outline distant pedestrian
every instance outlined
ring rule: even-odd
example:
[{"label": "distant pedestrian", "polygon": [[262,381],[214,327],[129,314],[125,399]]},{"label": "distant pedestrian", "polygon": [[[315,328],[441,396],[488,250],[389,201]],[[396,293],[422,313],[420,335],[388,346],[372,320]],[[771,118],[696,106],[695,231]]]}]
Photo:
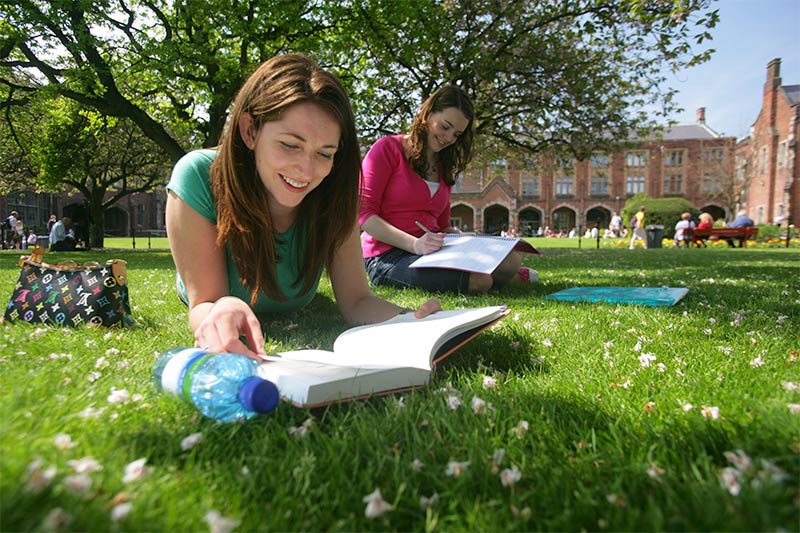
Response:
[{"label": "distant pedestrian", "polygon": [[645,229],[645,207],[641,206],[638,211],[631,220],[631,225],[633,232],[630,242],[629,248],[633,250],[637,239],[642,240],[644,248],[648,248],[647,237]]}]

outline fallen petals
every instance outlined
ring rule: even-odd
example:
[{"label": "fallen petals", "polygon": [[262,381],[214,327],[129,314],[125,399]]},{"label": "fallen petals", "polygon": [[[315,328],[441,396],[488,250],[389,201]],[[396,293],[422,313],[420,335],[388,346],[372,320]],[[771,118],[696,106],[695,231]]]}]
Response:
[{"label": "fallen petals", "polygon": [[85,457],[77,460],[71,460],[67,461],[67,465],[73,469],[75,473],[79,474],[96,472],[102,470],[100,463],[93,458],[89,457]]},{"label": "fallen petals", "polygon": [[139,480],[145,476],[149,470],[145,466],[147,459],[145,458],[140,458],[130,463],[124,467],[124,474],[122,480],[123,483],[128,483]]},{"label": "fallen petals", "polygon": [[114,403],[125,404],[130,400],[130,396],[129,392],[125,389],[118,389],[112,388],[111,392],[107,399],[108,403]]},{"label": "fallen petals", "polygon": [[516,465],[511,465],[511,468],[504,469],[500,474],[501,483],[503,487],[513,487],[521,478],[521,472]]},{"label": "fallen petals", "polygon": [[131,511],[133,507],[131,503],[125,502],[114,506],[111,511],[111,519],[113,522],[117,522],[127,516]]},{"label": "fallen petals", "polygon": [[448,396],[447,400],[448,406],[449,406],[451,410],[456,410],[459,406],[463,405],[462,404],[461,400],[456,396],[451,396]]},{"label": "fallen petals", "polygon": [[483,386],[485,389],[496,388],[498,384],[497,379],[491,376],[484,376],[483,379]]},{"label": "fallen petals", "polygon": [[728,451],[724,452],[724,456],[728,459],[728,461],[734,465],[738,470],[743,471],[747,470],[751,466],[752,462],[751,459],[747,453],[740,449],[739,449],[734,452]]},{"label": "fallen petals", "polygon": [[791,414],[800,414],[800,404],[794,403],[790,403],[786,405]]},{"label": "fallen petals", "polygon": [[717,420],[720,415],[720,411],[719,407],[713,406],[710,407],[706,406],[702,406],[701,412],[703,417],[708,419],[709,418],[713,420]]},{"label": "fallen petals", "polygon": [[475,414],[484,414],[486,411],[486,402],[477,396],[473,396],[471,403],[471,408]]},{"label": "fallen petals", "polygon": [[313,424],[313,418],[308,418],[300,426],[294,427],[290,427],[288,431],[289,435],[298,438],[302,438],[306,437],[311,428]]},{"label": "fallen petals", "polygon": [[228,533],[240,525],[240,521],[228,517],[222,516],[217,510],[210,510],[204,515],[204,520],[209,526],[210,533]]},{"label": "fallen petals", "polygon": [[59,434],[54,438],[54,443],[58,450],[63,452],[76,446],[77,444],[71,440],[70,435],[66,434]]},{"label": "fallen petals", "polygon": [[470,461],[460,462],[454,461],[450,461],[447,466],[446,471],[446,475],[452,477],[460,477],[461,474],[464,473],[470,464]]},{"label": "fallen petals", "polygon": [[730,467],[725,467],[720,475],[720,482],[723,488],[727,490],[732,496],[738,496],[741,490],[740,473],[737,469]]},{"label": "fallen petals", "polygon": [[414,471],[420,471],[424,465],[424,463],[418,459],[415,458],[412,462],[411,466]]},{"label": "fallen petals", "polygon": [[64,480],[64,485],[68,490],[70,492],[80,494],[87,494],[91,488],[92,480],[88,474],[77,474],[68,476]]},{"label": "fallen petals", "polygon": [[429,510],[439,502],[440,497],[438,493],[434,493],[430,498],[423,496],[420,497],[419,504],[421,509],[425,511]]},{"label": "fallen petals", "polygon": [[190,449],[197,445],[202,439],[202,433],[198,432],[199,433],[194,433],[182,439],[181,444],[181,449],[185,451]]},{"label": "fallen petals", "polygon": [[394,506],[383,500],[381,493],[379,488],[376,488],[373,492],[363,498],[362,501],[368,504],[365,509],[365,517],[371,519],[379,517],[389,512],[394,510]]},{"label": "fallen petals", "polygon": [[45,531],[59,531],[65,529],[73,520],[72,516],[59,507],[58,507],[51,510],[44,519],[41,526]]},{"label": "fallen petals", "polygon": [[516,426],[509,431],[514,434],[519,438],[522,438],[529,428],[528,422],[522,419]]}]

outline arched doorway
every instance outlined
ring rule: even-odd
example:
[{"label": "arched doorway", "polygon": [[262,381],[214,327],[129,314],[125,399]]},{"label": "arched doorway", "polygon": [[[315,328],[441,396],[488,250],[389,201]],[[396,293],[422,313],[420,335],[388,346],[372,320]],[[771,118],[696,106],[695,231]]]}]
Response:
[{"label": "arched doorway", "polygon": [[726,220],[726,212],[723,208],[716,205],[709,205],[699,208],[703,212],[707,212],[713,216],[715,221],[718,220]]},{"label": "arched doorway", "polygon": [[562,206],[553,211],[552,218],[552,225],[551,230],[557,233],[560,232],[567,234],[573,228],[577,226],[576,222],[577,216],[574,210],[566,206]]},{"label": "arched doorway", "polygon": [[474,223],[474,210],[470,207],[462,203],[451,208],[450,221],[452,226],[466,232],[475,232]]},{"label": "arched doorway", "polygon": [[484,226],[483,230],[485,234],[492,235],[499,235],[501,230],[504,226],[508,226],[509,222],[509,210],[503,206],[497,205],[488,206],[484,211]]},{"label": "arched doorway", "polygon": [[586,224],[589,229],[597,225],[602,236],[602,230],[610,226],[611,213],[608,209],[602,206],[596,206],[587,211],[586,216]]},{"label": "arched doorway", "polygon": [[519,213],[519,234],[523,236],[533,236],[542,225],[542,214],[538,209],[531,207],[523,208]]}]

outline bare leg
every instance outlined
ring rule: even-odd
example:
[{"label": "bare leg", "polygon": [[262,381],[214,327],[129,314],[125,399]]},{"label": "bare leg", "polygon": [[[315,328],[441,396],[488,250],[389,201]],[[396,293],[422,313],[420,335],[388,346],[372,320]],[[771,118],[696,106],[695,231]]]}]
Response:
[{"label": "bare leg", "polygon": [[491,275],[474,273],[471,273],[469,279],[468,288],[468,292],[473,293],[486,293],[493,286],[493,279]]}]

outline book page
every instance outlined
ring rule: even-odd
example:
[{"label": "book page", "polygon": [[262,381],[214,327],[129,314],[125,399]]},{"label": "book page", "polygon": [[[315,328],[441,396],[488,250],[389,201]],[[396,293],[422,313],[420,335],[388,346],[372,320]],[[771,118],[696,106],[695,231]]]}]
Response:
[{"label": "book page", "polygon": [[351,328],[340,335],[334,343],[337,364],[357,366],[406,366],[430,370],[432,356],[445,342],[463,332],[491,322],[506,314],[505,305],[480,308],[440,311],[421,319],[417,319],[410,313],[400,315],[381,323]]},{"label": "book page", "polygon": [[422,256],[411,264],[411,268],[433,267],[444,268],[487,274],[493,272],[497,267],[514,248],[521,239],[508,237],[474,236],[455,234],[447,234],[444,239],[444,246],[436,252]]}]

